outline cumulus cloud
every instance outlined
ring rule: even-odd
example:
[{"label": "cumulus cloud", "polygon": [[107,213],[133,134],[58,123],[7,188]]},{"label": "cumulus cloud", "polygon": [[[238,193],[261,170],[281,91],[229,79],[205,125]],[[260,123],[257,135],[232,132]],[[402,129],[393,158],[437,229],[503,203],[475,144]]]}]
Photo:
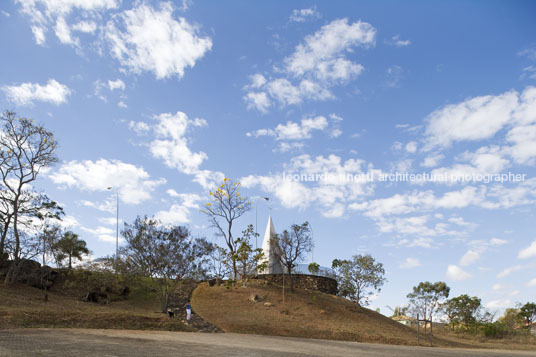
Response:
[{"label": "cumulus cloud", "polygon": [[498,95],[483,96],[467,99],[461,103],[448,105],[433,112],[427,118],[427,126],[425,132],[425,140],[424,150],[429,151],[433,149],[449,147],[455,142],[466,141],[475,141],[493,138],[501,131],[505,133],[503,146],[487,147],[480,148],[484,150],[490,149],[495,150],[493,159],[497,162],[496,167],[503,168],[508,161],[503,156],[510,156],[515,163],[533,165],[536,161],[536,87],[527,87],[521,94],[514,90]]},{"label": "cumulus cloud", "polygon": [[[347,57],[355,47],[369,47],[374,45],[376,30],[368,23],[359,21],[349,24],[347,19],[337,19],[324,26],[314,34],[306,36],[303,42],[296,47],[294,52],[283,60],[282,68],[276,70],[273,78],[266,78],[258,73],[250,77],[251,83],[244,88],[248,91],[244,98],[249,108],[255,108],[262,112],[266,112],[272,100],[283,106],[299,104],[306,100],[313,100],[322,101],[335,98],[330,88],[336,85],[342,85],[358,76],[365,69],[362,65],[351,61]],[[278,77],[281,72],[287,77]]]},{"label": "cumulus cloud", "polygon": [[60,83],[53,79],[49,79],[46,85],[41,85],[37,83],[23,83],[19,85],[3,86],[2,89],[8,99],[18,105],[33,105],[35,101],[48,102],[57,105],[59,105],[67,102],[67,97],[71,94],[71,90],[67,86]]},{"label": "cumulus cloud", "polygon": [[[328,127],[328,120],[323,116],[319,116],[312,118],[303,118],[300,123],[289,121],[285,124],[278,124],[275,129],[259,129],[252,132],[248,132],[246,136],[257,138],[263,136],[272,136],[276,141],[280,141],[279,148],[282,151],[287,151],[293,148],[299,148],[303,147],[303,142],[288,142],[291,141],[298,141],[310,139],[313,131],[325,131]],[[329,134],[332,135],[333,131]]]},{"label": "cumulus cloud", "polygon": [[196,127],[203,127],[207,126],[206,120],[199,118],[190,119],[185,113],[179,111],[174,114],[170,113],[162,113],[153,117],[154,122],[150,123],[130,121],[128,125],[130,129],[134,130],[137,134],[142,135],[152,132],[153,136],[152,140],[142,144],[147,146],[150,152],[153,157],[160,160],[168,167],[177,169],[179,172],[194,176],[194,181],[197,182],[205,188],[213,188],[215,184],[221,181],[224,177],[223,173],[219,172],[201,169],[201,165],[208,157],[203,151],[195,152],[190,147],[190,139],[187,134]]},{"label": "cumulus cloud", "polygon": [[189,223],[191,219],[190,217],[192,208],[193,209],[199,210],[198,202],[203,198],[197,194],[189,193],[186,194],[178,193],[174,190],[170,189],[167,192],[170,197],[180,201],[172,204],[168,210],[163,210],[159,211],[155,214],[155,218],[167,225],[177,225]]},{"label": "cumulus cloud", "polygon": [[125,88],[125,83],[120,79],[118,79],[114,81],[110,80],[108,80],[108,86],[111,91],[118,89],[120,90],[124,90]]},{"label": "cumulus cloud", "polygon": [[449,265],[446,272],[446,277],[451,280],[458,281],[462,281],[471,278],[471,274],[468,273],[463,270],[459,267],[455,265]]},{"label": "cumulus cloud", "polygon": [[460,260],[459,265],[464,266],[468,266],[473,264],[480,259],[480,252],[473,250],[468,250],[462,257]]},{"label": "cumulus cloud", "polygon": [[521,250],[518,255],[518,258],[523,259],[531,258],[532,257],[536,257],[536,240],[535,240],[527,247]]},{"label": "cumulus cloud", "polygon": [[[370,194],[372,190],[372,183],[362,180],[347,180],[348,175],[355,175],[363,171],[365,164],[364,160],[350,159],[344,161],[337,155],[311,157],[309,154],[294,157],[284,167],[286,177],[283,177],[282,173],[270,175],[250,175],[241,179],[243,186],[248,188],[257,187],[277,197],[285,208],[305,208],[314,203],[325,217],[341,217],[346,210],[347,203]],[[310,181],[299,181],[287,178],[294,175],[312,177]],[[325,173],[333,173],[332,179],[313,179]],[[368,167],[373,171],[373,167]]]},{"label": "cumulus cloud", "polygon": [[497,299],[499,300],[495,300],[489,301],[486,305],[486,307],[490,309],[494,309],[507,308],[512,306],[512,303],[510,299]]},{"label": "cumulus cloud", "polygon": [[[82,230],[91,234],[95,236],[101,241],[109,243],[115,243],[117,238],[116,235],[116,231],[107,227],[99,226],[97,228],[93,228],[81,227]],[[119,239],[119,243],[124,243],[125,241],[123,237],[119,236],[118,239]]]},{"label": "cumulus cloud", "polygon": [[78,188],[82,190],[93,191],[106,191],[108,187],[112,187],[118,191],[121,201],[131,204],[138,204],[151,198],[151,193],[159,186],[165,183],[166,179],[151,179],[150,175],[142,168],[134,165],[115,160],[100,159],[96,161],[72,161],[65,163],[55,172],[48,176],[55,183],[62,186]]},{"label": "cumulus cloud", "polygon": [[506,268],[497,275],[497,278],[503,278],[509,275],[514,272],[518,271],[522,269],[522,266],[520,265],[516,265],[511,267]]},{"label": "cumulus cloud", "polygon": [[147,71],[154,73],[158,80],[175,76],[182,78],[187,67],[193,68],[196,62],[202,58],[212,47],[212,40],[207,36],[203,37],[199,33],[199,29],[180,16],[176,19],[173,15],[174,10],[172,3],[161,3],[157,10],[145,3],[140,3],[135,7],[115,16],[112,20],[107,23],[106,30],[106,38],[110,44],[112,56],[116,58],[124,68],[136,73]]},{"label": "cumulus cloud", "polygon": [[[31,28],[35,41],[39,45],[43,45],[46,40],[46,34],[51,27],[54,27],[54,31],[61,43],[67,44],[75,46],[79,46],[79,38],[71,36],[71,30],[86,33],[94,33],[96,30],[96,24],[92,19],[99,18],[102,14],[108,10],[118,8],[120,1],[116,0],[83,0],[85,1],[73,0],[52,1],[44,0],[15,0],[15,3],[19,4],[23,14],[29,16],[31,23]],[[77,11],[75,24],[70,25],[67,22],[67,18],[74,15],[75,10]]]},{"label": "cumulus cloud", "polygon": [[427,126],[425,132],[427,139],[427,149],[437,146],[441,146],[446,147],[457,141],[471,141],[487,139],[492,137],[510,121],[512,112],[518,106],[518,93],[514,91],[510,91],[503,94],[496,96],[489,95],[472,98],[461,103],[448,105],[433,112],[427,118]]},{"label": "cumulus cloud", "polygon": [[398,266],[403,269],[408,269],[415,268],[421,266],[421,264],[418,259],[409,257],[403,262]]}]

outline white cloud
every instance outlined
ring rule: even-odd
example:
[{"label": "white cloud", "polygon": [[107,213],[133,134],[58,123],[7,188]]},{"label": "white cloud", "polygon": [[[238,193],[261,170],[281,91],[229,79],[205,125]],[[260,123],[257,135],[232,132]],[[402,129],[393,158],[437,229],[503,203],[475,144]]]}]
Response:
[{"label": "white cloud", "polygon": [[71,35],[70,29],[62,16],[56,21],[55,29],[55,33],[61,43],[66,44],[73,45],[77,47],[79,46],[79,41],[77,38],[73,38]]},{"label": "white cloud", "polygon": [[510,121],[512,112],[518,104],[518,94],[514,91],[510,91],[497,96],[490,95],[477,97],[469,99],[461,103],[448,105],[433,112],[427,118],[428,123],[425,132],[428,149],[438,146],[446,147],[450,146],[453,142],[467,140],[471,141],[485,139],[492,137]]},{"label": "white cloud", "polygon": [[510,299],[497,299],[499,300],[495,300],[489,301],[486,305],[486,307],[489,309],[496,309],[507,308],[512,306],[512,303]]},{"label": "white cloud", "polygon": [[403,262],[398,266],[403,269],[408,269],[415,268],[421,266],[421,264],[418,259],[409,257]]},{"label": "white cloud", "polygon": [[71,28],[71,30],[90,34],[94,34],[97,29],[97,24],[93,21],[81,21],[81,22],[74,24]]},{"label": "white cloud", "polygon": [[290,21],[297,22],[305,22],[311,20],[317,19],[321,17],[320,13],[315,9],[317,8],[308,8],[304,9],[295,9],[293,10],[291,15],[290,16]]},{"label": "white cloud", "polygon": [[404,70],[401,66],[395,65],[393,65],[386,69],[386,80],[385,85],[388,87],[394,88],[399,86],[400,81],[403,79],[404,75]]},{"label": "white cloud", "polygon": [[536,278],[533,279],[527,282],[526,286],[529,287],[536,287]]},{"label": "white cloud", "polygon": [[[284,166],[284,172],[287,176],[297,175],[311,178],[311,180],[300,181],[284,178],[282,174],[263,176],[250,175],[241,179],[243,186],[248,188],[259,186],[262,190],[271,194],[278,198],[283,206],[287,208],[305,208],[314,203],[323,215],[327,217],[339,217],[344,214],[347,202],[351,202],[372,192],[372,184],[364,180],[347,180],[348,175],[355,175],[363,171],[364,164],[362,160],[351,159],[344,161],[338,156],[334,155],[312,157],[308,155],[301,155],[292,158],[290,162]],[[315,180],[315,175],[318,179],[324,173],[333,173],[332,179],[327,178]],[[371,166],[370,170],[374,171]]]},{"label": "white cloud", "polygon": [[262,113],[266,113],[271,104],[271,102],[266,92],[249,92],[244,96],[244,100],[248,103],[247,104],[248,109],[256,109]]},{"label": "white cloud", "polygon": [[70,187],[76,187],[82,190],[105,192],[108,187],[113,187],[119,191],[119,197],[123,202],[133,204],[138,204],[151,198],[151,194],[155,188],[167,181],[163,178],[155,180],[151,179],[149,174],[142,168],[116,160],[100,159],[96,161],[71,161],[64,164],[55,172],[48,176],[54,183]]},{"label": "white cloud", "polygon": [[506,288],[502,285],[497,283],[492,286],[492,290],[495,292],[499,292],[505,289]]},{"label": "white cloud", "polygon": [[[497,133],[505,130],[504,146],[484,147],[480,149],[487,152],[475,152],[476,155],[494,165],[489,168],[496,171],[506,167],[509,162],[504,156],[509,155],[516,163],[533,165],[536,161],[536,87],[526,87],[522,93],[511,91],[495,96],[491,95],[472,98],[458,104],[448,105],[433,112],[427,118],[428,124],[425,133],[425,150],[429,150],[439,147],[449,147],[452,143],[460,141],[474,141],[493,138]],[[457,167],[467,171],[473,169],[468,166]],[[464,160],[471,160],[467,156]]]},{"label": "white cloud", "polygon": [[509,243],[507,242],[509,241],[498,238],[492,238],[490,241],[490,245],[493,246],[499,246]]},{"label": "white cloud", "polygon": [[534,80],[536,80],[536,66],[531,65],[524,68],[523,69],[523,73],[522,73],[520,78],[523,79],[528,78]]},{"label": "white cloud", "polygon": [[410,45],[412,41],[408,40],[403,40],[401,39],[399,34],[392,36],[391,41],[386,42],[397,47],[405,47]]},{"label": "white cloud", "polygon": [[278,124],[275,129],[260,129],[247,135],[256,137],[263,136],[274,136],[276,140],[302,140],[311,138],[311,132],[315,130],[322,131],[328,127],[328,120],[323,116],[318,116],[313,118],[308,118],[302,119],[300,123],[293,122],[289,121],[285,124]]},{"label": "white cloud", "polygon": [[348,60],[347,56],[356,46],[369,47],[375,45],[375,35],[376,31],[370,24],[359,21],[348,25],[348,19],[337,19],[324,26],[314,34],[306,36],[303,42],[297,46],[294,52],[283,60],[283,67],[274,71],[278,76],[282,72],[287,78],[266,78],[260,74],[251,75],[252,83],[244,88],[249,91],[243,98],[248,104],[248,108],[256,108],[262,112],[266,112],[270,103],[270,98],[284,106],[299,104],[306,100],[317,100],[322,101],[335,98],[329,89],[333,86],[343,84],[359,75],[365,69],[362,65]]},{"label": "white cloud", "polygon": [[180,199],[182,202],[172,204],[170,208],[167,210],[158,211],[155,215],[155,218],[159,220],[163,223],[169,225],[178,225],[188,223],[190,222],[190,213],[191,209],[199,209],[199,206],[197,202],[201,201],[202,197],[196,194],[188,193],[190,194],[184,194],[178,193],[173,189],[166,191],[171,197]]},{"label": "white cloud", "polygon": [[176,75],[179,79],[183,77],[185,68],[194,66],[212,47],[212,40],[208,37],[200,37],[198,27],[187,22],[182,16],[177,19],[173,17],[173,5],[169,3],[161,3],[159,9],[155,9],[144,3],[140,3],[134,8],[115,16],[113,20],[107,23],[106,32],[106,37],[110,44],[112,56],[119,60],[121,65],[137,74],[146,71],[153,72],[158,80]]},{"label": "white cloud", "polygon": [[114,81],[110,80],[108,80],[108,86],[111,91],[116,90],[114,89],[124,90],[125,88],[125,83],[120,79],[118,79]]},{"label": "white cloud", "polygon": [[122,101],[119,101],[117,104],[118,107],[123,108],[128,108],[128,105]]},{"label": "white cloud", "polygon": [[145,134],[149,132],[151,128],[148,123],[143,122],[129,121],[128,125],[130,129],[137,133],[135,134],[141,135]]},{"label": "white cloud", "polygon": [[46,85],[42,85],[35,83],[23,83],[18,86],[3,86],[2,90],[9,100],[19,105],[33,105],[35,101],[39,101],[52,103],[56,105],[59,105],[67,102],[67,97],[71,94],[71,90],[67,86],[60,83],[53,79],[49,79]]},{"label": "white cloud", "polygon": [[190,149],[190,140],[187,136],[188,132],[194,128],[207,126],[206,120],[199,118],[190,119],[185,113],[179,111],[175,114],[169,113],[162,113],[153,117],[155,123],[135,122],[131,120],[128,124],[130,129],[134,130],[137,134],[142,135],[152,131],[154,137],[151,141],[141,144],[147,146],[153,157],[162,160],[166,166],[177,169],[179,172],[194,176],[193,180],[201,185],[206,189],[210,189],[223,180],[224,174],[220,172],[207,170],[202,170],[200,167],[208,157],[203,151],[195,152]]},{"label": "white cloud", "polygon": [[526,57],[531,60],[536,60],[536,45],[531,45],[524,49],[519,52],[518,53],[519,56],[523,56]]},{"label": "white cloud", "polygon": [[471,278],[471,274],[468,273],[463,270],[459,267],[455,265],[449,265],[446,272],[446,277],[451,280],[458,281],[462,281]]},{"label": "white cloud", "polygon": [[[31,23],[31,27],[35,40],[38,45],[43,45],[46,39],[45,34],[50,27],[54,26],[57,37],[63,43],[78,46],[79,42],[78,38],[71,36],[70,31],[73,30],[88,33],[94,33],[96,30],[96,23],[87,19],[99,18],[105,11],[119,7],[119,1],[115,0],[64,0],[60,1],[38,0],[15,0],[21,7],[21,12],[30,17]],[[65,21],[73,12],[73,10],[78,10],[77,18],[83,19],[71,26]]]},{"label": "white cloud", "polygon": [[516,265],[511,267],[506,268],[497,275],[497,278],[503,278],[509,275],[514,272],[518,271],[522,269],[522,266],[520,265]]},{"label": "white cloud", "polygon": [[518,255],[518,258],[523,259],[531,258],[532,257],[536,257],[536,240],[535,240],[527,247],[521,250]]},{"label": "white cloud", "polygon": [[415,153],[417,150],[417,143],[414,141],[409,141],[405,146],[405,150],[409,153]]},{"label": "white cloud", "polygon": [[345,57],[345,53],[351,48],[355,46],[369,46],[374,45],[376,30],[368,23],[359,21],[349,25],[347,19],[338,19],[324,26],[313,35],[307,36],[302,44],[298,45],[294,53],[284,61],[286,70],[294,76],[302,76],[306,74],[311,74],[318,79],[327,80],[346,80],[355,75],[359,74],[363,69],[361,65],[350,62]]},{"label": "white cloud", "polygon": [[120,243],[124,243],[124,238],[120,236],[116,238],[116,231],[106,227],[100,226],[94,229],[85,227],[81,227],[82,230],[91,234],[95,236],[101,241],[111,243],[115,243],[117,238],[118,238],[119,242]]},{"label": "white cloud", "polygon": [[480,259],[480,252],[473,250],[468,250],[462,257],[459,262],[459,265],[464,266],[468,266],[473,264]]},{"label": "white cloud", "polygon": [[149,143],[149,149],[153,157],[160,159],[169,167],[178,169],[181,173],[192,174],[199,170],[200,165],[207,159],[207,155],[203,152],[192,152],[188,146],[188,140],[186,136],[187,131],[194,127],[202,127],[207,125],[206,120],[198,118],[190,119],[184,112],[178,112],[174,114],[168,113],[163,113],[155,116],[154,119],[157,123],[152,127],[155,134],[155,139]]}]

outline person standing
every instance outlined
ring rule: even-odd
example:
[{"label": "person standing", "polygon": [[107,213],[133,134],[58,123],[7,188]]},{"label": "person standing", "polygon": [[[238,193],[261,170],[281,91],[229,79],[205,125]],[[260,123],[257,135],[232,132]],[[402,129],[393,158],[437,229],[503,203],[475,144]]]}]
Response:
[{"label": "person standing", "polygon": [[191,317],[191,306],[189,302],[188,302],[186,306],[186,317],[187,321],[189,321]]}]

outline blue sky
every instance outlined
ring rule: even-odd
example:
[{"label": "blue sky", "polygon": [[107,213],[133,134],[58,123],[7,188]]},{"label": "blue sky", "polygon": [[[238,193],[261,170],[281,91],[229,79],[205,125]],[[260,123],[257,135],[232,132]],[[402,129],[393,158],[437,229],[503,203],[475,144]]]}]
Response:
[{"label": "blue sky", "polygon": [[[0,64],[0,107],[37,120],[56,133],[60,161],[34,185],[62,204],[67,214],[64,224],[85,239],[96,257],[115,252],[115,195],[105,188],[112,185],[120,195],[120,219],[130,222],[138,215],[155,215],[166,223],[189,225],[195,234],[215,239],[201,210],[210,189],[225,176],[241,180],[249,197],[268,196],[270,204],[258,203],[260,233],[271,213],[277,231],[308,219],[313,229],[315,248],[311,258],[324,266],[359,253],[369,253],[385,265],[388,281],[371,305],[389,313],[385,306],[405,304],[405,296],[420,280],[447,281],[453,297],[463,293],[480,296],[487,307],[494,311],[534,298],[536,291],[536,236],[534,232],[536,192],[536,25],[533,20],[536,5],[529,1],[296,2],[206,1],[171,2],[102,0],[72,1],[19,0],[2,3],[0,17],[0,40],[5,51]],[[378,176],[398,173],[436,173],[435,180],[380,181]],[[525,174],[523,182],[482,182],[477,174]],[[316,181],[284,180],[283,174],[325,177]],[[240,221],[235,234],[256,219],[254,209]],[[361,173],[375,174],[374,181],[352,181],[347,177]],[[475,178],[464,182],[454,181],[461,173]]]}]

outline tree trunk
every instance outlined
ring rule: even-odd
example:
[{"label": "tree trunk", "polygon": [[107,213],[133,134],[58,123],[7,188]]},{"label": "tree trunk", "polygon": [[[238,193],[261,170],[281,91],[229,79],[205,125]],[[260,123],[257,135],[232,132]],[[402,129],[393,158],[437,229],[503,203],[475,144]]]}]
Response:
[{"label": "tree trunk", "polygon": [[73,255],[69,254],[69,270],[72,270],[72,256]]},{"label": "tree trunk", "polygon": [[8,215],[6,221],[5,221],[2,233],[0,240],[0,259],[1,261],[4,257],[4,252],[5,242],[8,232],[11,221],[12,215]]}]

